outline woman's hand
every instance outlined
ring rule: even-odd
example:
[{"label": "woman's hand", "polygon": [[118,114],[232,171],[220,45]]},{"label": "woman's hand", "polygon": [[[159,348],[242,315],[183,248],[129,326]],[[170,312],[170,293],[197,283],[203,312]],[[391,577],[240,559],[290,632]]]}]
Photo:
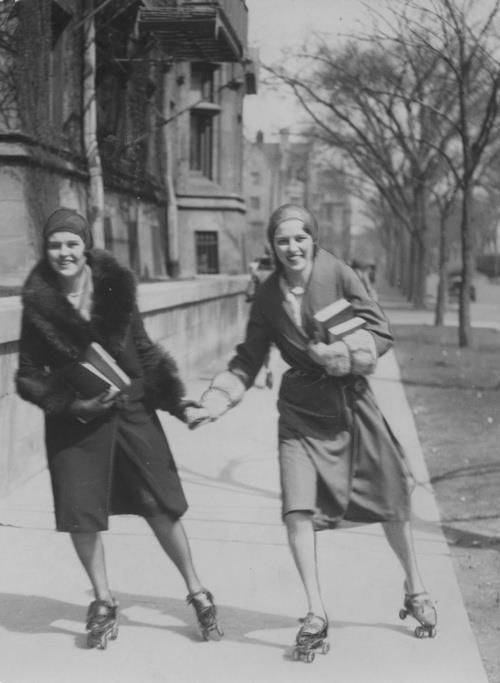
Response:
[{"label": "woman's hand", "polygon": [[322,342],[311,342],[308,347],[308,355],[317,363],[326,369],[327,374],[338,377],[348,375],[351,371],[351,362],[349,350],[344,341],[337,341],[330,344],[326,344]]},{"label": "woman's hand", "polygon": [[69,410],[71,414],[81,421],[86,423],[108,412],[116,403],[119,395],[114,392],[109,390],[91,399],[76,398],[72,403]]},{"label": "woman's hand", "polygon": [[214,420],[203,406],[194,407],[196,406],[188,406],[185,411],[185,420],[189,429],[193,430],[212,421]]},{"label": "woman's hand", "polygon": [[188,425],[189,429],[194,429],[202,424],[211,421],[211,419],[206,410],[199,401],[188,398],[181,399],[179,409],[175,416]]}]

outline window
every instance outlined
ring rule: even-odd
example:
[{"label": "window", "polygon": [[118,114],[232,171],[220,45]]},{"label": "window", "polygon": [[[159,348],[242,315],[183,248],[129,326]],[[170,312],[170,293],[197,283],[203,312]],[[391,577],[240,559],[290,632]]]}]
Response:
[{"label": "window", "polygon": [[218,245],[218,233],[215,231],[195,231],[196,263],[196,270],[198,274],[215,274],[219,272]]},{"label": "window", "polygon": [[208,64],[201,64],[193,63],[191,69],[191,95],[193,103],[199,100],[207,102],[214,102],[214,88],[213,67]]},{"label": "window", "polygon": [[50,5],[50,41],[51,49],[49,55],[49,76],[47,80],[48,100],[49,109],[48,113],[49,121],[59,134],[68,115],[68,107],[66,103],[67,97],[64,96],[65,80],[67,73],[67,60],[65,59],[63,42],[62,38],[65,30],[72,19],[72,15],[66,11],[58,2],[52,1]]},{"label": "window", "polygon": [[260,197],[258,197],[252,196],[254,197],[250,197],[250,207],[253,209],[260,209]]},{"label": "window", "polygon": [[191,99],[193,103],[190,114],[190,169],[200,173],[209,179],[213,179],[213,151],[214,143],[213,118],[220,112],[220,108],[215,102],[214,80],[213,76],[214,68],[208,64],[193,64],[191,68]]},{"label": "window", "polygon": [[213,118],[211,114],[208,115],[201,111],[192,111],[190,117],[190,169],[199,172],[211,180],[213,176]]}]

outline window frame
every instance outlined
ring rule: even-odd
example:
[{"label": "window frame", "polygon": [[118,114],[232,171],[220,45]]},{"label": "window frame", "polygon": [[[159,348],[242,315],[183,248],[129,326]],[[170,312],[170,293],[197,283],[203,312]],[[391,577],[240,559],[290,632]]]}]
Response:
[{"label": "window frame", "polygon": [[[194,231],[195,251],[196,273],[200,275],[220,274],[219,245],[219,234],[217,230],[207,230],[205,231]],[[203,262],[206,256],[206,266]]]}]

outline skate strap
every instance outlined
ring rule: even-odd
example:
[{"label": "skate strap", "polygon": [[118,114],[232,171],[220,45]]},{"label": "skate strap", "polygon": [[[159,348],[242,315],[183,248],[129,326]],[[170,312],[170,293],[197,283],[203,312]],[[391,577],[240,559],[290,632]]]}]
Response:
[{"label": "skate strap", "polygon": [[313,635],[318,634],[327,629],[328,623],[327,619],[311,612],[310,612],[303,618],[298,619],[303,625],[301,628],[301,634],[309,634]]}]

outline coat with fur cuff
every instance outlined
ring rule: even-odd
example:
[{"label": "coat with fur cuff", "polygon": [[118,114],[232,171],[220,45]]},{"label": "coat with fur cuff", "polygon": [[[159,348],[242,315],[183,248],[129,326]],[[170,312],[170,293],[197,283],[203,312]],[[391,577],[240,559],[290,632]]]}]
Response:
[{"label": "coat with fur cuff", "polygon": [[17,389],[22,398],[37,405],[49,416],[66,414],[75,395],[63,379],[64,367],[78,359],[92,341],[97,341],[114,357],[125,372],[133,379],[141,378],[144,383],[144,399],[148,407],[168,411],[175,415],[179,413],[184,390],[175,361],[170,354],[151,342],[144,329],[136,302],[136,288],[133,274],[121,265],[107,252],[93,249],[88,258],[94,285],[93,307],[90,321],[85,321],[67,300],[58,287],[55,275],[46,261],[39,261],[28,277],[22,292],[23,316],[19,355],[19,367],[16,377]]},{"label": "coat with fur cuff", "polygon": [[[19,367],[16,378],[18,392],[23,398],[39,406],[45,412],[45,442],[54,498],[56,526],[59,531],[93,532],[107,529],[109,514],[138,514],[145,516],[157,514],[158,508],[177,519],[186,511],[187,505],[170,448],[155,410],[162,409],[180,417],[184,389],[173,358],[150,340],[145,330],[136,303],[136,289],[133,274],[106,252],[94,250],[87,255],[93,281],[93,301],[90,321],[84,320],[61,293],[54,272],[44,260],[36,265],[28,277],[23,290],[23,316],[19,355]],[[102,345],[114,358],[131,379],[128,400],[84,425],[70,414],[69,408],[76,395],[63,380],[65,366],[76,361],[93,340]],[[145,500],[156,501],[153,507]]]}]

